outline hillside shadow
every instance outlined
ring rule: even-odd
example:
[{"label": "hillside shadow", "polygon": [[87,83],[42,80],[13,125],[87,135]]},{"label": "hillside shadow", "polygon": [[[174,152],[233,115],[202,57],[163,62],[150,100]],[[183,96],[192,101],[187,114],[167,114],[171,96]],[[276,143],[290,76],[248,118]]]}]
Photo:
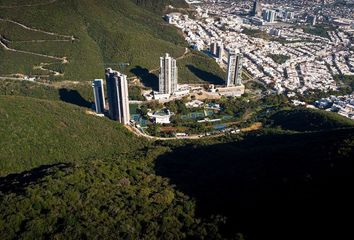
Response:
[{"label": "hillside shadow", "polygon": [[196,66],[191,65],[187,65],[187,68],[194,74],[199,78],[204,81],[211,83],[211,84],[220,85],[224,84],[224,79],[220,78],[220,77],[210,72],[205,71],[195,67]]},{"label": "hillside shadow", "polygon": [[65,102],[77,105],[81,107],[91,108],[92,104],[92,103],[83,98],[77,90],[73,90],[64,88],[60,88],[59,91],[60,100],[64,101]]},{"label": "hillside shadow", "polygon": [[188,146],[174,149],[172,152],[159,157],[156,161],[155,170],[158,175],[169,178],[176,188],[196,200],[197,215],[203,217],[217,214],[221,214],[227,217],[227,225],[221,230],[225,233],[238,232],[244,233],[247,239],[328,239],[351,229],[344,219],[352,205],[353,198],[348,190],[353,188],[352,161],[336,156],[332,143],[346,138],[351,135],[342,131],[335,135],[317,133],[312,135],[288,136],[269,136],[251,137],[244,141],[207,146]]},{"label": "hillside shadow", "polygon": [[4,177],[0,177],[0,192],[5,193],[16,193],[23,194],[26,187],[37,182],[43,178],[51,174],[56,171],[65,169],[69,167],[69,164],[58,163],[60,164],[45,165],[35,168],[31,170],[20,173],[14,174],[10,174]]},{"label": "hillside shadow", "polygon": [[142,83],[147,87],[151,87],[153,90],[158,91],[158,87],[159,81],[158,76],[154,74],[149,72],[149,70],[140,66],[135,66],[134,68],[129,71],[141,79]]}]

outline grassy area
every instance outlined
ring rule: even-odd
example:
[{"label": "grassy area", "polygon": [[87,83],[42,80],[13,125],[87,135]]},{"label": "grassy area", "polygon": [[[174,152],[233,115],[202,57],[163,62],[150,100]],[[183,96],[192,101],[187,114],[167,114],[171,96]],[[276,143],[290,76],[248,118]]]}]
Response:
[{"label": "grassy area", "polygon": [[319,25],[319,24],[315,26],[310,26],[302,27],[303,31],[306,33],[307,33],[318,36],[326,38],[329,38],[327,31],[334,31],[335,29],[335,27],[327,25]]},{"label": "grassy area", "polygon": [[192,53],[187,55],[186,57],[177,61],[179,82],[182,83],[204,83],[223,84],[226,78],[226,74],[213,59],[202,53],[196,51],[192,51]]},{"label": "grassy area", "polygon": [[334,80],[335,80],[339,82],[344,83],[344,85],[350,88],[351,92],[354,91],[354,75],[336,75],[334,76]]},{"label": "grassy area", "polygon": [[280,54],[270,54],[266,56],[269,57],[275,62],[279,64],[283,64],[284,63],[288,60],[290,59],[290,57],[286,55]]},{"label": "grassy area", "polygon": [[67,83],[62,83],[59,85],[48,85],[26,81],[4,80],[0,80],[0,95],[6,95],[23,96],[36,98],[41,99],[56,100],[60,100],[81,106],[90,107],[92,102],[94,101],[93,97],[92,88],[90,84],[85,82],[75,83],[77,84]]},{"label": "grassy area", "polygon": [[[0,158],[0,175],[5,175],[12,172],[19,172],[46,164],[60,163],[69,161],[73,162],[87,158],[108,156],[114,153],[119,152],[125,153],[134,150],[141,142],[130,134],[120,125],[105,118],[100,118],[86,114],[84,109],[71,105],[57,101],[51,101],[15,96],[0,96],[0,114],[1,134],[0,147],[1,151]],[[127,141],[120,141],[124,139]]]},{"label": "grassy area", "polygon": [[244,28],[242,32],[242,33],[252,37],[259,38],[270,41],[273,38],[270,35],[265,32],[258,29],[254,29]]}]

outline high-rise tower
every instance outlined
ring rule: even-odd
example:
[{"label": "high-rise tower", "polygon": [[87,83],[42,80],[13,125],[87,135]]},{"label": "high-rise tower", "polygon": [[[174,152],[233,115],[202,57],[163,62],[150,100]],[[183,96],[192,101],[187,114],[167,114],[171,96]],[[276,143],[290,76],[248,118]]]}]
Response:
[{"label": "high-rise tower", "polygon": [[224,50],[224,47],[223,42],[218,42],[217,46],[216,57],[220,59],[222,59],[223,54]]},{"label": "high-rise tower", "polygon": [[217,50],[217,44],[214,40],[213,43],[212,41],[210,45],[210,49],[211,55],[212,53],[215,57]]},{"label": "high-rise tower", "polygon": [[251,11],[251,16],[256,16],[261,14],[262,9],[261,5],[261,1],[259,0],[255,0],[253,6],[252,10]]},{"label": "high-rise tower", "polygon": [[92,83],[93,90],[95,103],[95,109],[96,113],[104,113],[105,107],[105,101],[103,85],[103,80],[101,79],[95,79]]},{"label": "high-rise tower", "polygon": [[168,53],[163,57],[160,57],[160,64],[159,85],[159,92],[162,93],[167,94],[171,94],[175,92],[177,90],[178,72],[176,61],[174,58],[170,57]]},{"label": "high-rise tower", "polygon": [[123,124],[128,124],[130,119],[129,107],[128,90],[128,86],[127,82],[126,75],[120,73],[109,68],[107,68],[105,72],[106,77],[107,93],[109,105],[109,114],[112,119],[118,121]]},{"label": "high-rise tower", "polygon": [[227,74],[226,85],[227,87],[234,86],[239,86],[243,83],[241,82],[242,64],[242,59],[243,57],[241,53],[234,53],[236,52],[232,50],[229,52],[228,63],[228,67]]}]

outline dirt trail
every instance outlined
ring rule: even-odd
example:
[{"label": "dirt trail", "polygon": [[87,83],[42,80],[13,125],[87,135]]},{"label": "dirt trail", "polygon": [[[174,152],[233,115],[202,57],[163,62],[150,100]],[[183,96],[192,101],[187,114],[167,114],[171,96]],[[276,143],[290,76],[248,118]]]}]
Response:
[{"label": "dirt trail", "polygon": [[[48,35],[60,37],[65,39],[38,40],[14,41],[17,42],[24,42],[22,43],[29,42],[39,43],[48,42],[70,42],[77,40],[74,36],[60,34],[46,31],[27,26],[24,24],[11,20],[0,18],[0,21],[7,22],[17,25],[23,28],[31,31],[43,33]],[[8,44],[12,43],[13,42],[9,40],[0,35],[0,44],[4,49],[8,51],[26,54],[52,59],[58,61],[60,61],[61,64],[65,64],[69,63],[66,56],[62,57],[61,57],[44,54],[28,51],[15,49],[8,46]],[[38,65],[39,66],[34,66],[33,69],[38,69],[44,71],[50,72],[51,73],[55,76],[63,76],[64,74],[57,71],[52,70],[44,67],[54,64],[59,62],[43,62]]]},{"label": "dirt trail", "polygon": [[52,32],[42,30],[27,26],[22,23],[17,22],[12,20],[6,19],[0,17],[0,21],[12,23],[21,27],[27,30],[34,31],[34,32],[38,32],[53,36],[61,37],[65,38],[69,38],[71,40],[76,40],[74,36],[60,34]]},{"label": "dirt trail", "polygon": [[30,7],[43,6],[52,4],[58,1],[56,0],[49,0],[48,2],[40,3],[30,4],[26,4],[14,6],[0,6],[0,9],[10,9],[17,8],[26,7]]}]

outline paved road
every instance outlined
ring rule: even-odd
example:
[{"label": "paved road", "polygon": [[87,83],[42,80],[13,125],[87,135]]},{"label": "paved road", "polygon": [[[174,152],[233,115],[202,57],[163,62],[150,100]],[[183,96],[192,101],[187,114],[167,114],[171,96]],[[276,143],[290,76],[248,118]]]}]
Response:
[{"label": "paved road", "polygon": [[178,140],[182,139],[189,140],[203,139],[208,138],[214,138],[221,137],[225,135],[225,133],[215,134],[213,135],[200,137],[200,135],[194,135],[179,137],[159,137],[151,136],[141,132],[140,130],[135,127],[129,125],[125,125],[126,128],[131,132],[138,136],[148,138],[146,139],[155,140],[160,140],[164,141],[173,140]]}]

